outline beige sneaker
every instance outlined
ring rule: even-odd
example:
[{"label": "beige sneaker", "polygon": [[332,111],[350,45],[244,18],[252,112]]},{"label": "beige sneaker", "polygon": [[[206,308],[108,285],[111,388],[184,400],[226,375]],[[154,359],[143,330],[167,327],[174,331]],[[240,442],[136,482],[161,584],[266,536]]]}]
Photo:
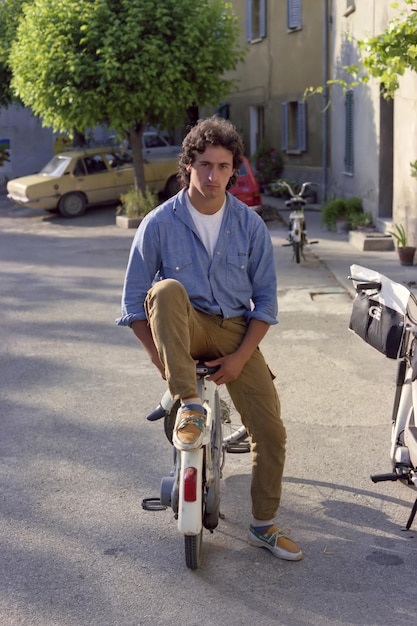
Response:
[{"label": "beige sneaker", "polygon": [[261,532],[258,532],[252,525],[249,527],[248,538],[249,544],[256,547],[263,547],[269,550],[277,557],[285,560],[296,561],[303,559],[303,555],[298,545],[288,538],[273,525]]},{"label": "beige sneaker", "polygon": [[177,413],[176,421],[173,434],[173,442],[176,448],[183,450],[195,449],[201,446],[203,438],[206,422],[206,416],[204,408],[200,405],[191,404],[193,405],[185,405],[181,406]]}]

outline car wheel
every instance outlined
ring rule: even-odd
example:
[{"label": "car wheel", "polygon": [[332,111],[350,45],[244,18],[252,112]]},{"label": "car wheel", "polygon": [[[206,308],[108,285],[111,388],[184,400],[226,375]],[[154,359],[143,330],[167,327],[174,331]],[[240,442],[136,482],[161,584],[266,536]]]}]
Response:
[{"label": "car wheel", "polygon": [[62,215],[67,218],[80,216],[84,214],[86,209],[86,199],[84,195],[76,192],[66,194],[60,199],[59,206],[59,210]]},{"label": "car wheel", "polygon": [[165,192],[167,196],[167,197],[171,197],[177,193],[180,189],[180,182],[177,176],[172,176],[168,181],[165,188]]}]

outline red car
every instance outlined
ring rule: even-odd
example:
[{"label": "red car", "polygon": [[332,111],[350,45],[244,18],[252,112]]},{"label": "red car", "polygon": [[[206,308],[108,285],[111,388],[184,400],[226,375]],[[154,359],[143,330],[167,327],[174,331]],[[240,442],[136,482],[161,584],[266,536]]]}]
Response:
[{"label": "red car", "polygon": [[243,157],[243,161],[236,186],[227,190],[250,207],[256,211],[260,211],[262,204],[262,200],[259,185],[257,181],[253,170],[247,157]]}]

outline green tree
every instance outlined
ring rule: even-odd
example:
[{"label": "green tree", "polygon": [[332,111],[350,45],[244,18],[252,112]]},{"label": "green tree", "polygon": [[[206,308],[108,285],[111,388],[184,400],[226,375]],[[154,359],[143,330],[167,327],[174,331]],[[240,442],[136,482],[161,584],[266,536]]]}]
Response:
[{"label": "green tree", "polygon": [[23,6],[23,13],[11,51],[9,61],[13,76],[11,83],[14,93],[42,119],[43,123],[56,131],[69,132],[105,123],[121,136],[127,133],[132,147],[137,186],[144,191],[145,185],[142,149],[142,135],[147,124],[164,127],[173,126],[190,106],[214,104],[227,95],[232,87],[224,72],[234,69],[243,58],[243,51],[237,43],[239,35],[238,23],[229,3],[222,0],[166,0],[158,2],[150,0],[35,0]]},{"label": "green tree", "polygon": [[22,5],[25,0],[0,0],[0,107],[6,107],[13,101],[13,96],[10,84],[12,76],[8,61],[10,49],[15,35],[19,19],[22,13]]},{"label": "green tree", "polygon": [[[365,70],[371,76],[379,78],[387,95],[392,96],[398,87],[399,76],[403,75],[406,69],[417,71],[417,13],[415,9],[404,9],[399,16],[391,20],[384,31],[378,35],[358,42],[363,55],[362,63]],[[405,4],[417,6],[415,0],[404,0]],[[354,66],[351,71],[358,70]],[[393,7],[399,7],[396,3]]]}]

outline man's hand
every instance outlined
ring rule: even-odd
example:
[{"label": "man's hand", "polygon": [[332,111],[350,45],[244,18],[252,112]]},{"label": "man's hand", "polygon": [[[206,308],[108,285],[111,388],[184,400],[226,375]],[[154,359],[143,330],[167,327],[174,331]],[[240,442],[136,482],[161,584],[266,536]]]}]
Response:
[{"label": "man's hand", "polygon": [[231,382],[238,378],[243,368],[265,335],[270,326],[266,323],[256,319],[252,319],[249,323],[245,334],[240,345],[235,352],[204,363],[209,366],[220,366],[220,369],[214,374],[207,378],[218,385]]},{"label": "man's hand", "polygon": [[220,366],[219,370],[206,379],[214,382],[219,385],[234,381],[238,378],[245,364],[246,360],[243,360],[239,354],[235,352],[229,355],[205,362],[205,365],[213,367],[214,366]]}]

